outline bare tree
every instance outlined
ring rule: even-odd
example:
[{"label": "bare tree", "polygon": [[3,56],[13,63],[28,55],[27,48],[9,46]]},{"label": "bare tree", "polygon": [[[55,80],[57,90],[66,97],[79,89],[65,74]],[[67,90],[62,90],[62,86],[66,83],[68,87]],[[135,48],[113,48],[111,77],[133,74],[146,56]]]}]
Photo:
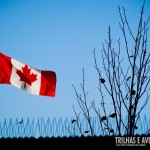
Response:
[{"label": "bare tree", "polygon": [[[86,91],[85,86],[85,82],[84,71],[84,67],[83,70],[83,80],[81,84],[80,84],[82,91],[83,95],[78,93],[74,85],[73,85],[76,95],[76,99],[77,97],[78,104],[80,108],[83,113],[83,114],[87,121],[88,122],[91,135],[94,136],[93,126],[91,122],[90,111],[93,106],[93,105],[92,103],[89,107],[88,104],[87,99],[88,91]],[[74,111],[75,113],[75,109],[74,107]]]},{"label": "bare tree", "polygon": [[[112,45],[111,29],[109,25],[108,32],[108,39],[106,42],[106,47],[103,43],[102,52],[103,68],[107,79],[103,80],[101,72],[97,64],[96,56],[95,53],[95,49],[94,52],[95,67],[98,73],[99,79],[99,88],[103,102],[102,88],[102,84],[108,94],[110,95],[113,106],[116,122],[118,134],[121,135],[121,125],[126,129],[126,134],[131,136],[134,135],[134,131],[138,128],[136,124],[141,112],[146,105],[148,101],[150,96],[147,91],[150,81],[150,54],[147,50],[147,36],[148,30],[147,25],[149,21],[150,17],[145,21],[143,21],[144,7],[145,1],[141,8],[140,17],[138,25],[138,29],[136,35],[133,34],[128,22],[125,10],[126,9],[122,8],[123,12],[122,13],[119,6],[119,13],[121,21],[119,24],[124,38],[126,52],[128,61],[125,62],[121,56],[121,44],[119,39],[118,42],[118,50],[114,49]],[[123,122],[122,115],[122,110],[125,109],[127,113],[128,119],[127,123]],[[134,47],[130,47],[127,37],[128,33],[131,36]],[[129,61],[129,65],[127,69],[128,70],[124,70],[122,63],[128,64]],[[142,99],[142,96],[147,93],[146,100]],[[139,103],[142,101],[142,106],[139,105]],[[103,81],[107,80],[108,84]],[[130,49],[134,49],[131,52]]]},{"label": "bare tree", "polygon": [[[138,129],[137,122],[142,111],[146,105],[149,99],[150,95],[148,92],[149,88],[150,80],[150,52],[148,49],[148,28],[148,24],[150,17],[145,21],[143,19],[144,14],[144,10],[145,0],[141,8],[139,20],[137,28],[137,33],[134,35],[130,27],[127,17],[125,9],[118,6],[120,18],[120,22],[119,25],[123,35],[123,39],[125,44],[125,50],[127,55],[126,59],[122,57],[121,53],[123,49],[119,38],[118,41],[118,47],[113,49],[113,45],[110,25],[108,28],[108,38],[102,46],[101,52],[102,56],[102,66],[99,66],[97,60],[95,47],[93,52],[94,56],[94,66],[98,74],[98,79],[99,85],[98,89],[100,93],[100,107],[96,108],[95,101],[91,101],[90,105],[87,105],[87,97],[88,91],[87,93],[85,89],[84,68],[83,71],[83,84],[82,82],[81,87],[83,94],[83,96],[77,92],[75,86],[73,86],[75,91],[78,103],[85,118],[87,119],[92,136],[94,135],[93,125],[90,120],[90,111],[92,107],[99,119],[101,127],[103,130],[103,135],[105,128],[109,134],[116,132],[117,135],[121,135],[121,130],[122,126],[126,131],[126,135],[131,136],[135,135],[135,130]],[[106,108],[106,101],[105,96],[107,92],[110,98],[110,102],[113,106],[113,111],[110,115]],[[109,122],[110,118],[115,119],[116,127],[115,131],[111,127]],[[125,122],[121,114],[125,111],[128,118],[127,122]],[[123,67],[123,63],[128,64],[127,69]],[[130,36],[131,41],[133,46],[128,42]],[[102,70],[104,73],[103,75]],[[107,101],[108,104],[108,98]]]}]

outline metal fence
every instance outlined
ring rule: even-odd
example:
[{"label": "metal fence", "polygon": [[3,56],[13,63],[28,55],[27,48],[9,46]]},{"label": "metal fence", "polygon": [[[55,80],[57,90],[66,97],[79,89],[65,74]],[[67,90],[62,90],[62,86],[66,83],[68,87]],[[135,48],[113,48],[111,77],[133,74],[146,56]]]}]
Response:
[{"label": "metal fence", "polygon": [[[66,119],[58,118],[60,119],[52,118],[54,119],[49,118],[47,119],[40,118],[36,119],[25,119],[21,121],[20,123],[18,119],[14,120],[10,119],[9,120],[5,119],[0,121],[0,138],[19,138],[19,137],[23,138],[28,137],[28,138],[32,137],[36,138],[43,137],[62,137],[77,136],[81,136],[77,123],[72,124],[72,119],[74,118],[64,118]],[[138,128],[135,132],[135,134],[140,134],[138,135],[145,134],[150,128],[150,119],[147,119],[146,115],[145,117],[139,119],[137,123]],[[98,119],[98,117],[91,117],[91,122],[94,130],[94,134],[97,136],[102,135],[102,129]],[[90,131],[89,133],[85,133],[85,131],[89,130],[89,126],[85,118],[79,118],[79,122],[81,123],[81,129],[82,133],[86,136],[90,136]],[[114,130],[116,134],[116,124],[113,118],[110,122],[111,128],[114,129]],[[125,132],[124,128],[122,126],[122,132],[120,133],[124,134]],[[104,134],[107,135],[107,134],[106,130]],[[126,121],[127,117],[126,119],[125,117],[125,123]],[[70,132],[70,133],[68,132],[69,130]]]}]

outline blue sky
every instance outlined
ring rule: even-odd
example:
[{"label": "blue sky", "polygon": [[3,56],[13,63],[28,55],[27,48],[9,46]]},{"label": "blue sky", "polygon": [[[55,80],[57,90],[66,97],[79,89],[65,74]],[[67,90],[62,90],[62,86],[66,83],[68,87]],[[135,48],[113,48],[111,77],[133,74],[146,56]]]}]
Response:
[{"label": "blue sky", "polygon": [[[89,100],[91,101],[98,98],[99,94],[97,88],[98,84],[98,80],[96,72],[94,68],[93,51],[94,46],[98,52],[101,48],[101,44],[107,39],[108,25],[111,25],[114,44],[115,48],[116,40],[122,35],[119,26],[119,22],[118,5],[125,7],[129,21],[134,33],[136,30],[136,25],[138,20],[140,8],[143,2],[142,0],[65,0],[0,0],[0,51],[5,54],[21,62],[42,70],[51,70],[56,72],[57,80],[56,97],[52,98],[51,97],[35,96],[9,85],[0,85],[0,119],[7,118],[28,118],[45,117],[43,118],[52,117],[69,117],[74,115],[72,107],[73,103],[77,109],[78,107],[74,91],[72,85],[73,83],[78,89],[80,88],[79,84],[82,80],[82,68],[85,67],[85,75],[87,88],[89,91]],[[150,13],[150,1],[146,0],[145,13],[146,18]],[[147,106],[144,113],[149,113]],[[123,49],[122,52],[124,54]]]}]

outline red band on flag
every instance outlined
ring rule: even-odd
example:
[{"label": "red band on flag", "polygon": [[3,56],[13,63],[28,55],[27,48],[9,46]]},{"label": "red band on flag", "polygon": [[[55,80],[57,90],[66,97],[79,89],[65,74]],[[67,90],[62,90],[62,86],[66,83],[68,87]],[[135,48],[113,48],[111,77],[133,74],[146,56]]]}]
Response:
[{"label": "red band on flag", "polygon": [[0,54],[0,84],[10,84],[17,87],[18,88],[20,88],[32,94],[38,95],[49,96],[55,96],[56,84],[56,76],[55,72],[51,71],[41,70],[31,67],[16,60],[1,53]]},{"label": "red band on flag", "polygon": [[55,96],[55,91],[56,85],[55,87],[56,83],[56,76],[55,72],[49,71],[41,71],[41,82],[40,95]]},{"label": "red band on flag", "polygon": [[10,78],[12,69],[11,58],[1,53],[0,54],[0,83],[3,84],[12,84],[10,82]]}]

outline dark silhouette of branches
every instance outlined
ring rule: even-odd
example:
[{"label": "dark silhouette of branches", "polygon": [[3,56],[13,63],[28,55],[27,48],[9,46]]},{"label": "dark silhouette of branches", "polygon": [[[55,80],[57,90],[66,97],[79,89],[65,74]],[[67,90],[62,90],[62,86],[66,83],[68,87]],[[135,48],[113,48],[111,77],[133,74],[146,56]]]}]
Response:
[{"label": "dark silhouette of branches", "polygon": [[[134,128],[136,120],[136,117],[138,117],[143,109],[146,105],[149,99],[149,95],[148,93],[145,102],[143,102],[143,106],[138,111],[137,108],[140,107],[138,104],[142,99],[141,98],[145,93],[148,88],[148,87],[150,80],[150,74],[149,76],[150,70],[149,66],[150,62],[150,53],[148,53],[147,48],[147,36],[148,30],[147,25],[149,21],[150,17],[146,20],[148,21],[143,21],[144,10],[145,0],[142,7],[141,6],[140,17],[138,27],[138,29],[136,34],[134,37],[133,35],[126,16],[125,10],[123,7],[123,16],[121,12],[120,7],[119,8],[119,12],[121,20],[120,27],[124,36],[126,46],[127,56],[128,54],[128,59],[130,63],[131,71],[131,82],[128,82],[127,85],[129,88],[129,97],[128,116],[128,132],[126,132],[130,135],[134,135]],[[134,48],[133,53],[133,57],[132,60],[129,56],[131,52],[129,51],[128,46],[127,38],[126,34],[125,25],[127,25],[129,33],[133,39]],[[124,20],[123,18],[124,16]]]},{"label": "dark silhouette of branches", "polygon": [[[81,84],[80,85],[82,90],[83,96],[83,98],[81,93],[80,95],[77,91],[75,86],[73,84],[74,91],[75,89],[76,96],[78,103],[78,104],[80,108],[83,113],[83,114],[87,121],[88,122],[91,135],[94,136],[94,134],[93,127],[91,122],[90,111],[93,105],[92,103],[90,107],[88,105],[87,94],[88,96],[88,91],[86,91],[85,86],[85,81],[84,68],[82,69],[83,75],[83,80]],[[76,114],[75,108],[73,106],[74,110],[75,114]],[[79,123],[78,125],[78,126],[80,130]],[[78,124],[78,121],[77,122]]]},{"label": "dark silhouette of branches", "polygon": [[[137,128],[136,123],[142,110],[143,110],[147,103],[149,99],[150,95],[149,96],[148,92],[146,97],[145,102],[141,102],[144,104],[140,107],[139,102],[144,101],[141,99],[148,89],[148,86],[150,82],[150,66],[149,68],[150,60],[150,54],[147,50],[147,37],[148,29],[147,27],[150,17],[145,21],[143,21],[144,9],[145,1],[142,7],[141,6],[140,18],[139,20],[137,34],[134,36],[128,22],[125,10],[126,9],[122,8],[123,14],[119,6],[119,13],[121,21],[119,24],[123,34],[127,55],[128,61],[130,65],[125,73],[122,63],[124,61],[123,57],[121,60],[121,47],[120,40],[118,40],[118,51],[112,47],[111,29],[109,25],[108,32],[108,39],[105,45],[103,43],[101,54],[102,52],[103,68],[107,79],[104,79],[109,83],[107,84],[103,83],[103,86],[100,80],[102,77],[100,70],[97,64],[95,49],[93,50],[94,55],[95,67],[98,73],[99,79],[99,89],[101,94],[101,98],[104,103],[101,85],[110,96],[112,101],[114,112],[116,115],[114,118],[116,119],[117,129],[119,135],[121,135],[121,131],[120,131],[122,124],[126,130],[127,135],[132,136]],[[133,52],[129,50],[129,44],[127,38],[128,33],[133,40],[134,48]],[[128,122],[124,124],[122,117],[122,111],[125,107],[128,117]],[[97,113],[96,109],[94,108],[95,112]],[[105,109],[102,107],[103,111]]]},{"label": "dark silhouette of branches", "polygon": [[81,123],[79,123],[79,118],[81,111],[77,116],[77,113],[73,104],[73,109],[76,117],[77,118],[72,121],[72,124],[74,120],[77,124],[79,131],[81,135],[82,137],[83,135],[81,128]]},{"label": "dark silhouette of branches", "polygon": [[[138,130],[137,122],[142,111],[148,103],[150,96],[150,94],[147,92],[150,84],[150,53],[148,50],[148,24],[150,19],[150,15],[146,21],[143,20],[144,12],[145,0],[141,8],[139,20],[137,27],[137,32],[134,34],[129,24],[126,13],[125,8],[121,8],[118,6],[120,21],[119,25],[122,32],[125,49],[122,45],[119,38],[118,41],[118,47],[114,49],[112,40],[111,29],[110,25],[108,28],[108,39],[102,44],[101,55],[102,61],[102,65],[98,66],[95,47],[93,51],[94,57],[94,66],[97,72],[98,76],[98,81],[99,85],[98,88],[100,95],[100,107],[96,107],[95,101],[92,101],[90,106],[88,108],[87,101],[87,97],[88,93],[85,89],[84,68],[83,71],[83,82],[81,85],[83,96],[78,93],[74,85],[73,85],[76,95],[79,106],[84,116],[88,122],[90,131],[92,136],[94,135],[93,128],[90,119],[90,111],[92,107],[99,119],[100,125],[103,130],[103,135],[106,128],[109,135],[116,131],[116,134],[121,135],[121,129],[123,126],[128,136],[133,136],[137,128]],[[113,111],[110,115],[106,108],[106,93],[110,98],[109,102],[113,105]],[[109,120],[111,119],[115,119],[116,125],[116,130],[111,128]],[[127,122],[124,122],[124,118],[123,120],[122,115],[124,109],[128,118]],[[122,58],[122,51],[126,51],[127,58]],[[123,64],[126,64],[127,68],[125,68]],[[128,42],[130,39],[130,43]]]}]

